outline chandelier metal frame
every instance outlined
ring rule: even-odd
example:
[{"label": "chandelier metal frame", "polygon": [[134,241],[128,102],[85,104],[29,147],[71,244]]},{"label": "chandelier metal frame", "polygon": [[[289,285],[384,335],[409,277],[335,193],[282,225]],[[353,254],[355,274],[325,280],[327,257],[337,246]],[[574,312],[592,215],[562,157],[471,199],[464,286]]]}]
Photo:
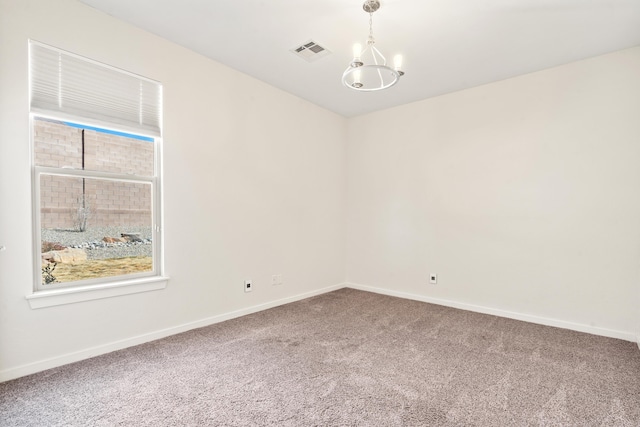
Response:
[{"label": "chandelier metal frame", "polygon": [[369,35],[366,42],[366,47],[362,52],[359,44],[354,45],[354,58],[342,75],[342,83],[347,87],[354,90],[364,92],[370,92],[382,90],[389,88],[396,84],[404,73],[401,69],[401,57],[396,55],[394,67],[387,66],[387,61],[383,54],[376,48],[373,33],[373,25],[372,21],[373,13],[380,8],[380,0],[366,0],[363,5],[363,10],[369,14]]}]

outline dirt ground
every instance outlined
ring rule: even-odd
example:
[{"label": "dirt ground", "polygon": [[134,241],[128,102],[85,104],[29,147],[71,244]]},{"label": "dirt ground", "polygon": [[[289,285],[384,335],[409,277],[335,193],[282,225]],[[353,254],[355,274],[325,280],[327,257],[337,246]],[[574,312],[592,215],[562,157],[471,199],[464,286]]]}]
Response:
[{"label": "dirt ground", "polygon": [[114,276],[134,273],[152,271],[152,257],[128,257],[126,258],[92,260],[88,260],[79,264],[57,264],[52,274],[56,278],[56,282],[62,283],[88,279]]}]

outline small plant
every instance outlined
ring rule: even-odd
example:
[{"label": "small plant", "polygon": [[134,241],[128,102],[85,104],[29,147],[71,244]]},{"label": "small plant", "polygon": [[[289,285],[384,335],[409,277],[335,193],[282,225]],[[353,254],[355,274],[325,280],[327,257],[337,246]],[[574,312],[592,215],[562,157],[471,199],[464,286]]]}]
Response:
[{"label": "small plant", "polygon": [[74,230],[80,232],[86,231],[88,219],[92,216],[92,208],[85,196],[80,196],[77,201],[77,207],[74,213],[73,221],[74,223]]},{"label": "small plant", "polygon": [[58,264],[55,262],[50,262],[43,266],[42,269],[42,277],[44,284],[48,284],[53,283],[57,281],[57,279],[53,274],[53,272]]}]

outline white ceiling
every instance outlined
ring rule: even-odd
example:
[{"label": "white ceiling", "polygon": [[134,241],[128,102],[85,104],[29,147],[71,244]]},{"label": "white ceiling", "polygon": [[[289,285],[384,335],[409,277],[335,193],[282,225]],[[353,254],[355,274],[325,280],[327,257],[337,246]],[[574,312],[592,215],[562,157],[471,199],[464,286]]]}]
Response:
[{"label": "white ceiling", "polygon": [[[341,85],[341,75],[351,59],[353,42],[364,43],[368,32],[368,14],[362,10],[362,0],[79,0],[91,6],[344,116],[350,117],[479,85],[634,46],[640,45],[640,0],[381,0],[382,6],[373,16],[373,26],[378,48],[390,59],[397,53],[403,54],[405,76],[391,89],[374,93],[355,92]],[[310,64],[289,51],[310,39],[328,49],[333,53]]]}]

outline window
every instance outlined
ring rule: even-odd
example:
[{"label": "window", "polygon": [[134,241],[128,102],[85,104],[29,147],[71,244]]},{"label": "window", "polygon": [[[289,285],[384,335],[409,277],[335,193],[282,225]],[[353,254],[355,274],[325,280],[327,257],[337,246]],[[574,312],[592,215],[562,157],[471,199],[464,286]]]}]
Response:
[{"label": "window", "polygon": [[33,164],[35,284],[33,297],[59,290],[85,291],[106,286],[121,287],[148,283],[162,277],[160,180],[161,118],[161,84],[36,42],[30,42],[31,126]]}]

